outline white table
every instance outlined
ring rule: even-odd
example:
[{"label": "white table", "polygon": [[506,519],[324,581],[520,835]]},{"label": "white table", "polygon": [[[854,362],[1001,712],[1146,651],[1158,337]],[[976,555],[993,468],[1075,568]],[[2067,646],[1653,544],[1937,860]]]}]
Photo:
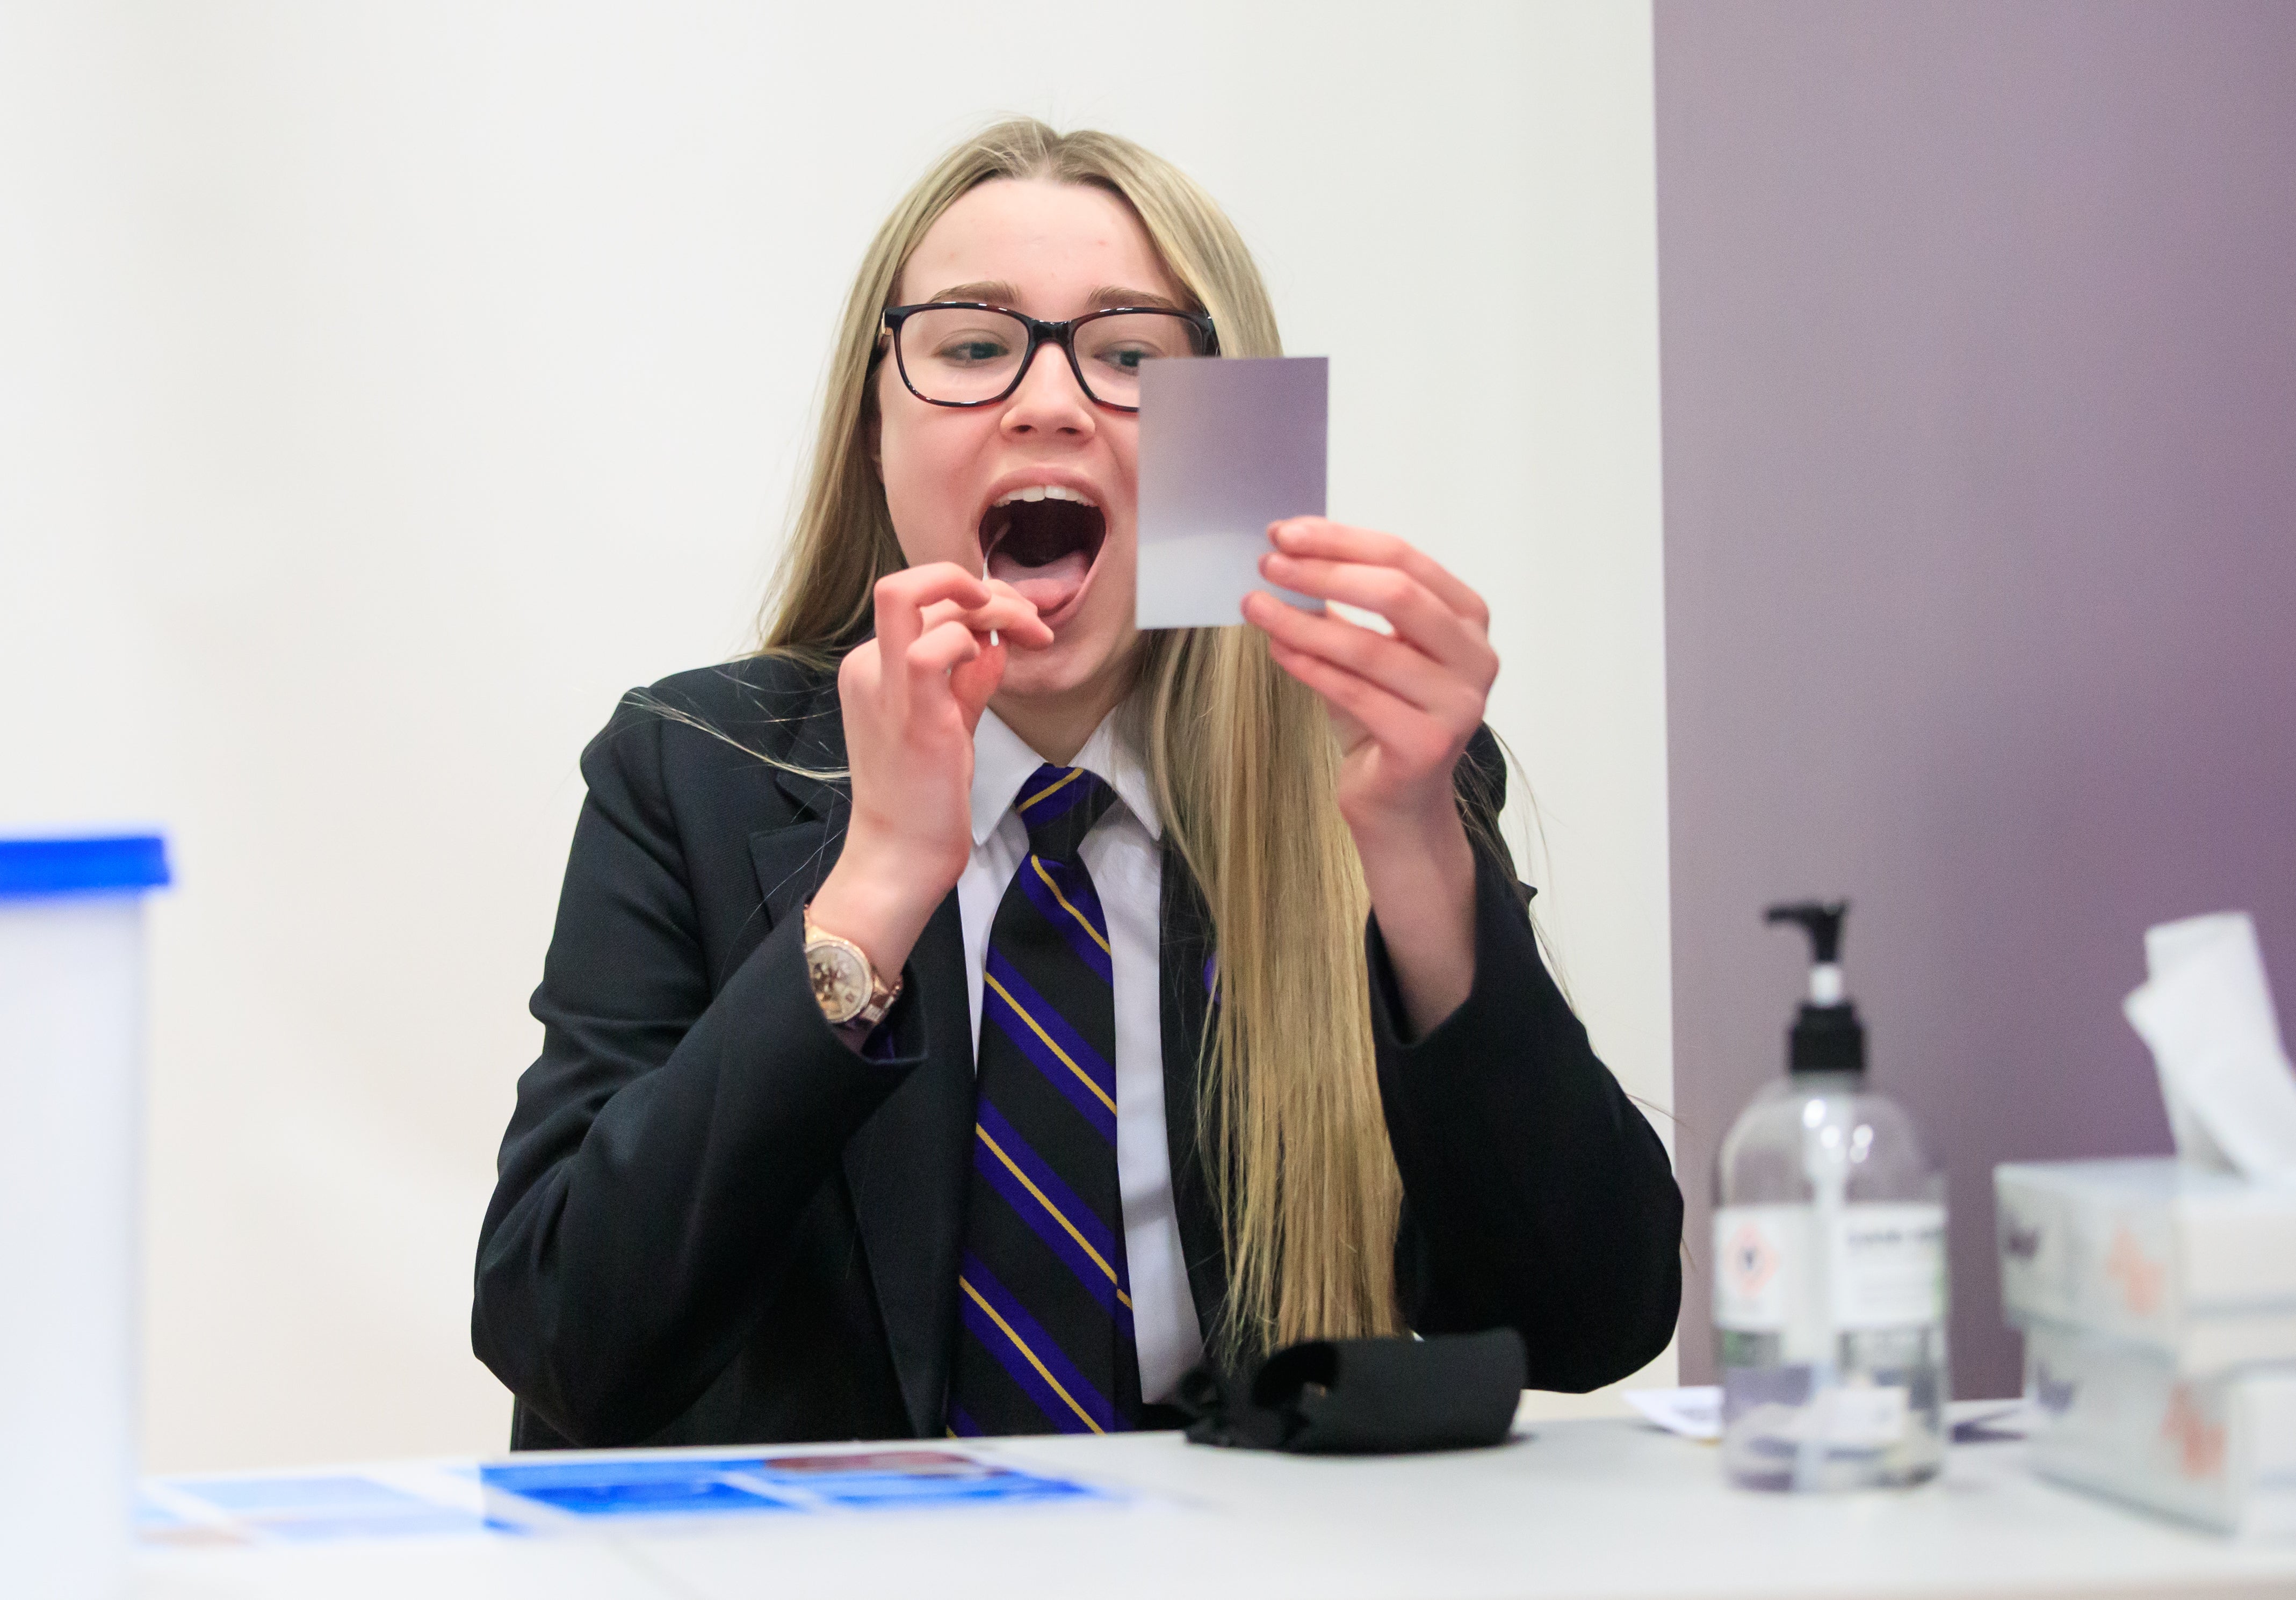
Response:
[{"label": "white table", "polygon": [[1809,1497],[1734,1492],[1720,1481],[1714,1450],[1628,1421],[1537,1423],[1496,1450],[1401,1458],[1304,1458],[1190,1447],[1175,1435],[1008,1440],[976,1452],[1010,1464],[1136,1492],[1126,1504],[696,1520],[676,1529],[636,1522],[564,1538],[472,1535],[235,1548],[148,1550],[138,1557],[137,1600],[765,1600],[776,1596],[930,1596],[933,1600],[1247,1596],[1439,1600],[1480,1596],[2296,1596],[2296,1542],[2242,1545],[2054,1487],[2029,1474],[2018,1443],[1956,1447],[1941,1479],[1914,1492]]}]

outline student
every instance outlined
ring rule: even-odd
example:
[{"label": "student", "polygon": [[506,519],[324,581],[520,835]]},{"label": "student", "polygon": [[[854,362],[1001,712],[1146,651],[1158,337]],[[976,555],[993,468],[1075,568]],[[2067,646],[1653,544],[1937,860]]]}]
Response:
[{"label": "student", "polygon": [[[903,200],[869,249],[839,332],[812,472],[758,654],[632,693],[582,758],[587,787],[536,1012],[545,1046],[521,1084],[478,1253],[473,1347],[516,1396],[514,1445],[591,1447],[1117,1429],[1164,1424],[1181,1373],[1305,1337],[1518,1328],[1534,1386],[1580,1391],[1631,1373],[1667,1344],[1677,1313],[1680,1200],[1660,1142],[1598,1059],[1547,972],[1496,828],[1505,770],[1482,715],[1497,665],[1477,595],[1400,538],[1308,517],[1276,525],[1262,570],[1283,587],[1380,612],[1393,636],[1255,595],[1234,628],[1141,634],[1133,628],[1138,368],[1146,359],[1278,354],[1274,315],[1249,253],[1218,206],[1176,168],[1124,140],[1016,120],[959,145]],[[1427,337],[1496,337],[1434,322]]]}]

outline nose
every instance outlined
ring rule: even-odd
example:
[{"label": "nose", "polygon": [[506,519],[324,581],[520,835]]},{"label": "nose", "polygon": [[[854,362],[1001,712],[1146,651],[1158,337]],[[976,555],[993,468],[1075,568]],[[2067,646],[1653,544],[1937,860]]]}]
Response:
[{"label": "nose", "polygon": [[1001,424],[1006,433],[1022,435],[1054,435],[1079,439],[1090,438],[1097,430],[1096,408],[1084,391],[1063,349],[1049,341],[1040,346],[1018,387],[1005,403]]}]

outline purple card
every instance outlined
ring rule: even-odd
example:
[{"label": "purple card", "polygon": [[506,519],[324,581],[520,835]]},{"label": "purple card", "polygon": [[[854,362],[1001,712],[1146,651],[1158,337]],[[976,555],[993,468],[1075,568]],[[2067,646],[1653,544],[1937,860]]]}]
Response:
[{"label": "purple card", "polygon": [[1136,624],[1142,629],[1239,624],[1242,598],[1260,588],[1305,609],[1321,611],[1322,603],[1270,585],[1259,575],[1257,562],[1268,550],[1267,526],[1286,517],[1324,514],[1326,486],[1328,357],[1177,359],[1147,364],[1142,373]]}]

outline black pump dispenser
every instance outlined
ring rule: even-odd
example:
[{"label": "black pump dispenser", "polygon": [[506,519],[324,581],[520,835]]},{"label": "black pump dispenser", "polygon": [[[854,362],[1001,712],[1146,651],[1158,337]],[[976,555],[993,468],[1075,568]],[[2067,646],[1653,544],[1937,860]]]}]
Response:
[{"label": "black pump dispenser", "polygon": [[1769,923],[1793,923],[1808,934],[1812,950],[1809,996],[1800,1008],[1789,1036],[1789,1066],[1793,1073],[1865,1071],[1865,1031],[1853,1004],[1845,997],[1839,956],[1847,901],[1784,903],[1769,907],[1764,919]]}]

